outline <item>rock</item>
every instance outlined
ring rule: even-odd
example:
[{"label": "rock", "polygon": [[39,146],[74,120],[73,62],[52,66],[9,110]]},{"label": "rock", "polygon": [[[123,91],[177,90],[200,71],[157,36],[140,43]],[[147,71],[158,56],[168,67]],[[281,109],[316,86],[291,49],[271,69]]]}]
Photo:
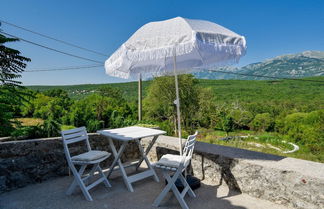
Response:
[{"label": "rock", "polygon": [[7,180],[6,176],[0,176],[0,191],[6,191],[7,185],[6,184],[6,180]]}]

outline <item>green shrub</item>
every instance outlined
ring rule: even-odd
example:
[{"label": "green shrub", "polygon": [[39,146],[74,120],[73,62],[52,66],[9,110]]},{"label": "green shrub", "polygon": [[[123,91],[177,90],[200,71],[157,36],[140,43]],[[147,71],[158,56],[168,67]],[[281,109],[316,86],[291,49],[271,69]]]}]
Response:
[{"label": "green shrub", "polygon": [[98,130],[103,128],[104,121],[94,120],[89,120],[87,123],[86,127],[88,132],[91,132],[92,133],[97,131]]},{"label": "green shrub", "polygon": [[11,133],[11,137],[15,139],[33,139],[37,138],[46,137],[46,136],[44,133],[44,131],[41,125],[37,125],[39,126],[22,126],[18,127]]},{"label": "green shrub", "polygon": [[235,109],[230,112],[230,115],[233,119],[235,129],[248,129],[249,125],[249,124],[253,119],[253,114],[251,112],[239,109]]},{"label": "green shrub", "polygon": [[250,124],[251,129],[257,131],[272,131],[274,127],[274,120],[269,113],[263,113],[261,114],[257,114]]},{"label": "green shrub", "polygon": [[234,121],[231,115],[224,111],[220,111],[218,115],[218,121],[217,121],[215,129],[219,129],[225,131],[227,136],[228,136],[228,133],[234,130]]},{"label": "green shrub", "polygon": [[320,110],[316,111],[313,111],[309,113],[294,113],[287,116],[283,119],[282,126],[279,131],[283,134],[290,140],[300,145],[304,146],[307,151],[315,155],[319,155],[324,152],[324,125],[323,127],[324,121],[324,110]]},{"label": "green shrub", "polygon": [[42,129],[45,136],[49,137],[60,136],[61,126],[61,124],[57,121],[52,118],[48,118],[50,119],[45,120],[43,126],[42,124]]},{"label": "green shrub", "polygon": [[62,131],[67,130],[73,129],[76,128],[75,126],[71,125],[61,125],[61,129]]},{"label": "green shrub", "polygon": [[171,136],[177,133],[174,132],[174,124],[170,122],[167,120],[164,121],[159,123],[158,122],[158,126],[162,129],[160,130],[163,130],[167,132],[167,135],[171,135]]}]

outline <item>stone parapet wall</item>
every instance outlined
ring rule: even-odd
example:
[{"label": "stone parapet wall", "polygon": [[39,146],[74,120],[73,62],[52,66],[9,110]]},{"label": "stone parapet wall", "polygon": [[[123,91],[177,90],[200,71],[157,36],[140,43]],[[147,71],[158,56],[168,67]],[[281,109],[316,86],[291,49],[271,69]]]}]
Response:
[{"label": "stone parapet wall", "polygon": [[[292,158],[289,158],[251,151],[199,142],[197,142],[190,169],[196,177],[206,180],[217,185],[222,184],[226,184],[233,193],[233,194],[242,192],[258,198],[264,199],[293,208],[302,209],[320,209],[324,208],[324,164]],[[149,159],[154,162],[164,154],[169,153],[178,153],[178,139],[173,137],[161,136],[157,141],[149,154]],[[146,138],[144,141],[147,146],[149,140]]]},{"label": "stone parapet wall", "polygon": [[[65,157],[61,137],[56,137],[54,138],[38,139],[17,141],[5,142],[0,143],[0,192],[8,191],[25,186],[32,183],[38,183],[53,177],[69,175],[69,171]],[[111,152],[108,141],[106,138],[97,134],[89,134],[89,140],[93,150],[103,150]],[[122,160],[139,158],[139,153],[137,145],[135,143],[131,143],[126,149],[125,153],[122,157]],[[86,148],[83,142],[70,145],[70,150],[72,155],[80,153]],[[113,158],[112,156],[103,162],[102,167],[107,168],[112,162]],[[118,142],[115,147],[119,148]]]},{"label": "stone parapet wall", "polygon": [[[324,164],[308,161],[272,155],[240,149],[199,142],[197,141],[190,170],[197,177],[217,185],[225,183],[234,194],[242,192],[258,198],[264,199],[293,208],[300,209],[317,209],[324,208]],[[68,175],[69,172],[65,158],[61,138],[56,138],[40,139],[9,142],[4,142],[0,143],[0,193],[22,187],[28,184],[33,183],[41,182],[52,177]],[[163,154],[170,153],[178,153],[178,141],[176,137],[160,136],[151,150],[148,156],[152,162],[157,161]],[[110,151],[108,140],[104,137],[97,134],[90,134],[89,136],[91,145],[93,149]],[[122,158],[123,162],[139,158],[139,152],[136,144],[132,143],[126,150]],[[77,144],[71,148],[72,154],[76,154],[84,151],[84,146]],[[113,159],[112,157],[103,163],[102,167],[107,168],[111,163]],[[145,146],[149,145],[150,139],[143,139],[141,143]]]}]

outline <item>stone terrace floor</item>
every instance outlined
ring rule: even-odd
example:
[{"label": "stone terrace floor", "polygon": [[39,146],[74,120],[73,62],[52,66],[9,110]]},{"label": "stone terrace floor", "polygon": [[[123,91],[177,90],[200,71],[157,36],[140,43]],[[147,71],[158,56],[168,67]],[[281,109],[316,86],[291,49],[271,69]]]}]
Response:
[{"label": "stone terrace floor", "polygon": [[[134,193],[129,192],[124,185],[122,178],[119,176],[113,176],[111,180],[112,188],[106,188],[101,184],[91,190],[90,193],[95,201],[89,202],[85,200],[80,190],[77,190],[73,195],[69,196],[64,194],[73,177],[64,177],[52,179],[39,184],[30,185],[26,187],[9,192],[0,194],[0,208],[3,209],[144,209],[155,208],[151,206],[154,200],[164,187],[163,181],[160,173],[158,172],[161,181],[157,183],[151,177],[141,181],[134,183]],[[198,197],[194,198],[186,197],[187,205],[192,209],[269,209],[284,209],[286,207],[264,200],[259,199],[243,194],[237,194],[229,192],[226,185],[213,185],[206,181],[202,181],[202,187],[194,191]],[[169,209],[181,208],[174,196],[170,191],[159,208],[163,209],[168,208]]]}]

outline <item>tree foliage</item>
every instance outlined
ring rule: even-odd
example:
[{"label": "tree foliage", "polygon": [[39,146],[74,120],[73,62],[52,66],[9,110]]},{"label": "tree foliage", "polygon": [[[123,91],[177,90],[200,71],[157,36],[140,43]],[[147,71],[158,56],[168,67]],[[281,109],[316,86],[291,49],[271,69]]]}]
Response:
[{"label": "tree foliage", "polygon": [[0,136],[5,136],[13,130],[13,125],[14,121],[12,119],[14,115],[15,108],[21,104],[23,99],[23,93],[21,85],[20,87],[21,82],[16,80],[21,77],[21,74],[26,66],[26,64],[31,59],[21,56],[19,51],[5,46],[5,43],[18,41],[18,39],[8,38],[0,34],[0,112]]},{"label": "tree foliage", "polygon": [[[190,75],[180,75],[179,79],[182,126],[183,136],[193,132],[195,128],[220,134],[219,129],[231,135],[238,132],[242,133],[262,132],[257,134],[262,134],[266,132],[272,132],[281,140],[286,140],[297,144],[313,156],[320,156],[323,151],[324,125],[323,99],[324,93],[322,84],[301,82],[297,85],[289,81],[280,82],[250,81],[212,81],[198,80]],[[18,136],[25,135],[31,138],[53,136],[57,135],[62,125],[69,128],[82,126],[86,126],[90,133],[102,128],[115,128],[137,124],[137,105],[136,96],[137,90],[133,83],[119,84],[114,87],[102,85],[97,89],[80,96],[78,91],[78,97],[70,98],[70,96],[79,86],[72,86],[73,90],[63,87],[67,90],[57,89],[47,90],[40,92],[25,90],[30,96],[22,96],[29,101],[22,104],[15,102],[17,98],[5,96],[11,94],[8,89],[1,88],[2,92],[7,90],[7,94],[0,94],[0,101],[6,100],[10,110],[0,103],[0,121],[3,135],[10,135]],[[175,135],[176,110],[174,104],[175,94],[174,77],[158,77],[144,84],[144,103],[143,107],[144,121],[158,126],[170,135]],[[13,117],[35,117],[44,119],[44,124],[31,127],[26,127],[18,124],[13,127],[11,122]],[[90,89],[89,84],[85,87]]]},{"label": "tree foliage", "polygon": [[257,131],[272,131],[274,126],[274,120],[270,114],[268,113],[260,113],[262,114],[257,114],[254,118],[251,123],[251,129]]},{"label": "tree foliage", "polygon": [[[174,127],[174,133],[176,133],[175,129],[176,119],[177,118],[176,109],[174,102],[176,99],[175,85],[175,81],[173,76],[167,76],[165,77],[159,77],[154,79],[149,87],[147,96],[144,100],[144,115],[147,120],[153,120],[166,123],[165,121]],[[197,80],[191,75],[178,75],[179,83],[180,109],[181,111],[181,121],[184,127],[188,129],[194,128],[197,111],[199,108],[199,95],[200,89],[197,85]]]},{"label": "tree foliage", "polygon": [[0,79],[1,85],[12,86],[19,86],[22,82],[15,80],[21,77],[21,73],[23,72],[27,62],[31,61],[30,59],[20,55],[20,51],[7,47],[3,44],[10,42],[15,42],[19,40],[15,38],[8,38],[0,34],[0,70],[1,68],[0,75]]}]

